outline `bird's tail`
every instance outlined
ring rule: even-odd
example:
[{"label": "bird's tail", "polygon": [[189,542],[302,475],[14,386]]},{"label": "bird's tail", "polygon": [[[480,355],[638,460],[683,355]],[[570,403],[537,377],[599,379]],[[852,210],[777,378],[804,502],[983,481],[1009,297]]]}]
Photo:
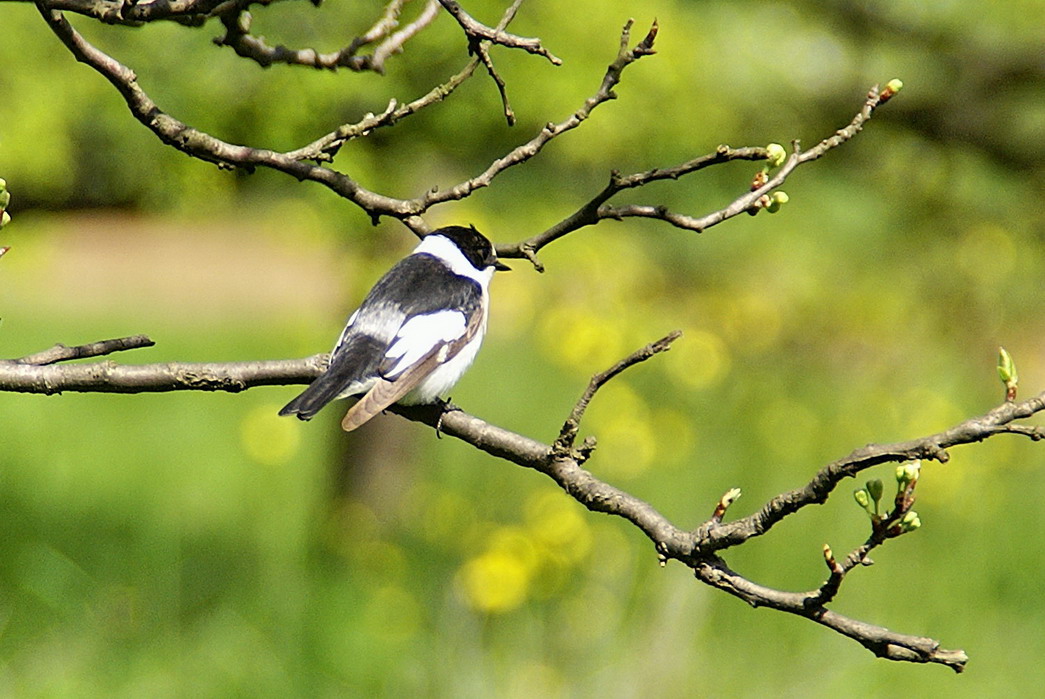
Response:
[{"label": "bird's tail", "polygon": [[322,408],[337,397],[344,385],[336,379],[325,374],[319,377],[300,394],[280,410],[279,416],[295,415],[302,420],[309,420]]},{"label": "bird's tail", "polygon": [[341,396],[357,394],[368,390],[373,378],[377,377],[378,365],[387,343],[364,334],[352,334],[336,348],[328,368],[318,377],[299,395],[291,401],[278,413],[282,416],[295,415],[302,420],[309,420],[325,405]]}]

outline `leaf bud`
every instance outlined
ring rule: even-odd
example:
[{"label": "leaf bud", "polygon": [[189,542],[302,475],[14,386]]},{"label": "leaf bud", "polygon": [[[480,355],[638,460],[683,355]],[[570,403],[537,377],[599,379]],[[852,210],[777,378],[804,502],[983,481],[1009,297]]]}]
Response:
[{"label": "leaf bud", "polygon": [[767,164],[771,167],[778,167],[786,161],[787,153],[784,147],[778,143],[771,143],[766,147],[767,157]]},{"label": "leaf bud", "polygon": [[856,502],[866,511],[870,514],[873,514],[870,495],[866,489],[861,488],[855,490],[853,494]]},{"label": "leaf bud", "polygon": [[1006,399],[1010,401],[1015,399],[1016,391],[1018,384],[1019,377],[1013,360],[1011,356],[1004,347],[999,347],[999,358],[997,367],[999,376],[1006,389]]},{"label": "leaf bud", "polygon": [[920,519],[918,515],[915,511],[911,510],[906,512],[900,521],[899,524],[901,531],[905,533],[918,529],[921,525]]},{"label": "leaf bud", "polygon": [[896,469],[896,479],[902,488],[906,488],[908,484],[914,481],[919,477],[920,469],[920,459],[900,465]]},{"label": "leaf bud", "polygon": [[769,204],[765,207],[768,213],[775,213],[779,211],[782,205],[789,201],[789,197],[785,192],[777,191],[773,193]]},{"label": "leaf bud", "polygon": [[884,492],[884,487],[882,481],[879,479],[871,479],[866,484],[866,488],[877,508],[878,503],[880,502]]},{"label": "leaf bud", "polygon": [[898,79],[891,79],[880,93],[880,102],[883,103],[887,101],[900,92],[903,87],[903,82]]}]

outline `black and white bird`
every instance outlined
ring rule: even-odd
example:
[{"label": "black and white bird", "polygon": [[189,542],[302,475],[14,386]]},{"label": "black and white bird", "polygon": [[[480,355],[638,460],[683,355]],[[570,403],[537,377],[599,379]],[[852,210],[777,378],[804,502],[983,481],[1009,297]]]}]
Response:
[{"label": "black and white bird", "polygon": [[280,411],[280,415],[293,415],[307,421],[332,400],[353,396],[360,396],[341,422],[345,431],[352,431],[394,403],[419,404],[433,403],[455,385],[475,358],[485,333],[489,306],[488,286],[495,271],[511,269],[498,261],[490,241],[473,227],[449,226],[426,235],[412,253],[397,263],[376,283],[349,319],[333,350],[328,367],[309,387]]}]

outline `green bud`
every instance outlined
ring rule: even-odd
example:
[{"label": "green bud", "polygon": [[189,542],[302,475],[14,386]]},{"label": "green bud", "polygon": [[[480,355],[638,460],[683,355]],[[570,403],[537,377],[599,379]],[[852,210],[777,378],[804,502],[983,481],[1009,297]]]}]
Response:
[{"label": "green bud", "polygon": [[779,191],[775,191],[772,196],[769,204],[765,207],[767,212],[771,213],[775,213],[779,211],[782,205],[789,201],[789,197],[785,192]]},{"label": "green bud", "polygon": [[883,104],[888,101],[902,89],[903,83],[898,79],[894,79],[889,81],[879,94],[879,101]]},{"label": "green bud", "polygon": [[998,370],[999,376],[1003,383],[1007,383],[1018,380],[1018,375],[1013,360],[1011,356],[1004,347],[999,347],[999,351]]},{"label": "green bud", "polygon": [[906,533],[915,530],[921,526],[920,518],[916,512],[911,510],[906,512],[900,521],[899,524],[901,531]]},{"label": "green bud", "polygon": [[914,481],[919,477],[920,471],[920,459],[915,461],[902,464],[896,468],[896,479],[902,488],[906,488],[908,484]]},{"label": "green bud", "polygon": [[10,193],[7,189],[6,184],[6,180],[0,177],[0,213],[0,228],[1,228],[9,223],[11,219],[10,215],[5,211],[10,202]]},{"label": "green bud", "polygon": [[854,491],[854,500],[870,515],[874,515],[874,510],[871,504],[871,498],[867,490],[861,488]]},{"label": "green bud", "polygon": [[778,167],[786,161],[787,157],[787,153],[783,146],[777,143],[771,143],[766,147],[767,155],[767,162],[770,167]]},{"label": "green bud", "polygon": [[880,479],[871,479],[866,484],[866,488],[875,504],[876,508],[882,497],[884,492],[884,485]]},{"label": "green bud", "polygon": [[1018,374],[1013,360],[1010,354],[1006,351],[1004,347],[999,347],[998,374],[1006,389],[1006,400],[1011,401],[1015,399],[1019,380]]}]

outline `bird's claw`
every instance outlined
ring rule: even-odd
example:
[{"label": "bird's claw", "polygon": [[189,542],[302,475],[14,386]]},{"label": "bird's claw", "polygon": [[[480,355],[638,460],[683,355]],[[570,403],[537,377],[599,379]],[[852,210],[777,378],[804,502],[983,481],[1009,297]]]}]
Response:
[{"label": "bird's claw", "polygon": [[440,414],[435,426],[436,435],[438,439],[442,439],[442,433],[441,429],[444,416],[450,412],[459,411],[463,410],[453,403],[449,398],[445,400],[441,399],[437,399],[436,404],[440,409]]}]

